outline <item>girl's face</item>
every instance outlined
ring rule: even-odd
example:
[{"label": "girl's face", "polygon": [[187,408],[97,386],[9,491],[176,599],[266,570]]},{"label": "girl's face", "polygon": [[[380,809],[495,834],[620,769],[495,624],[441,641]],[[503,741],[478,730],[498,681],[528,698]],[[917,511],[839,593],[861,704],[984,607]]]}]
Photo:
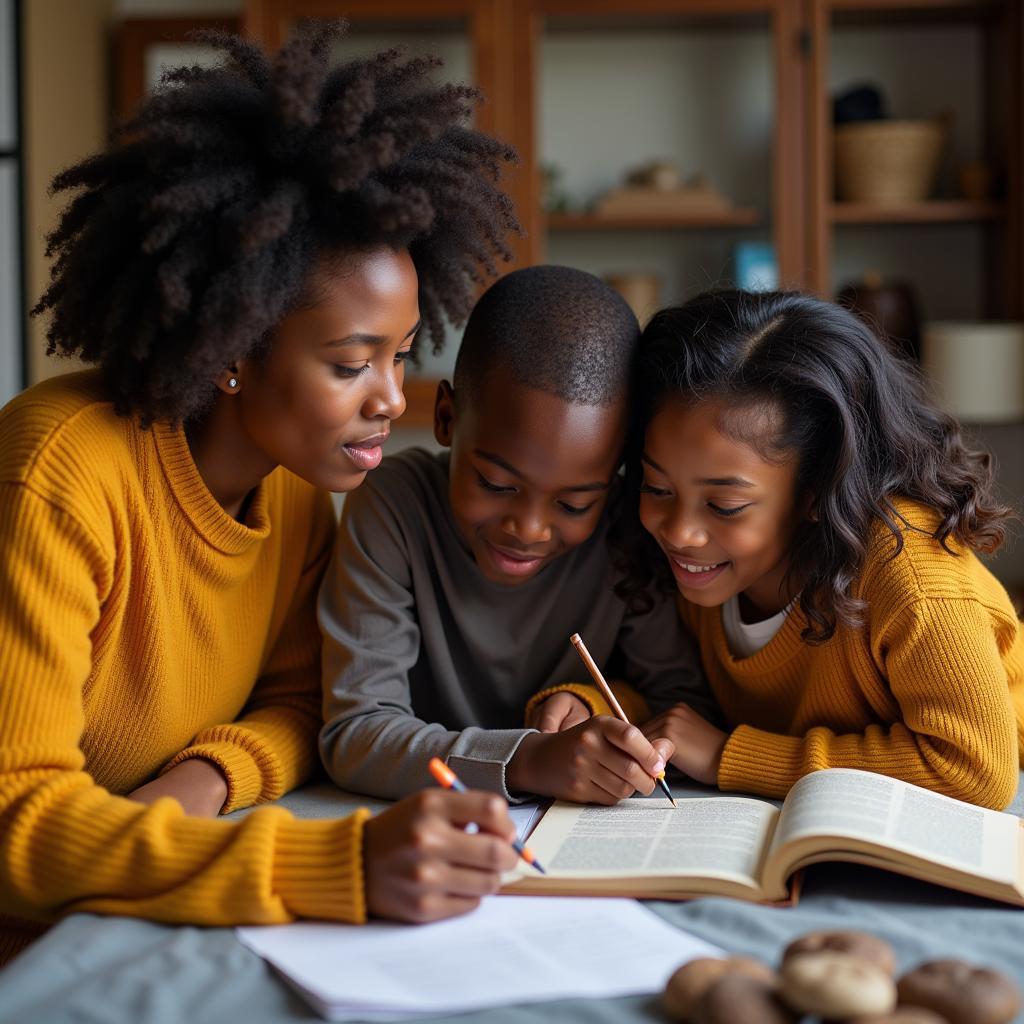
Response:
[{"label": "girl's face", "polygon": [[[796,594],[783,591],[789,548],[801,518],[796,490],[797,461],[795,455],[782,461],[767,461],[752,447],[725,434],[720,427],[725,410],[716,402],[689,404],[668,402],[651,421],[645,436],[640,518],[666,555],[680,593],[691,602],[707,607],[719,606],[735,595],[742,595],[754,614],[765,618],[783,609]],[[767,427],[775,417],[761,413]]]},{"label": "girl's face", "polygon": [[404,366],[420,322],[417,273],[408,252],[384,249],[354,256],[339,267],[323,263],[313,281],[316,303],[286,316],[274,331],[267,357],[239,368],[238,414],[247,436],[273,465],[282,465],[314,485],[336,492],[352,490],[362,482],[366,472],[379,464],[392,421],[404,412]]}]

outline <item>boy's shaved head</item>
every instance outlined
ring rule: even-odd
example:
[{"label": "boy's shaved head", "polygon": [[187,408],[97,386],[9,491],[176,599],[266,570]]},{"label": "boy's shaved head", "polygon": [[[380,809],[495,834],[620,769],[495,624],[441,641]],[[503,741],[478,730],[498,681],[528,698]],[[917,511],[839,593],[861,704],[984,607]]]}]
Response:
[{"label": "boy's shaved head", "polygon": [[543,265],[513,271],[494,284],[480,299],[469,318],[456,362],[453,381],[456,397],[472,399],[486,378],[496,372],[507,382],[548,393],[574,404],[608,406],[624,399],[628,390],[632,363],[639,337],[639,325],[631,309],[616,292],[594,275],[570,267]]}]

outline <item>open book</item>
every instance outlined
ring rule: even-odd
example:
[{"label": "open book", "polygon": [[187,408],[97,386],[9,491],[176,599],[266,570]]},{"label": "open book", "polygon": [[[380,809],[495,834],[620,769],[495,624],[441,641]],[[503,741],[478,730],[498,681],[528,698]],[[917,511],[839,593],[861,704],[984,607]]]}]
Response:
[{"label": "open book", "polygon": [[848,861],[869,865],[996,900],[1024,905],[1021,818],[981,808],[881,775],[856,770],[827,769],[808,774],[793,787],[780,809],[760,799],[724,797],[681,799],[677,810],[666,799],[636,798],[608,808],[555,802],[530,836],[530,847],[548,872],[542,877],[526,868],[509,875],[501,892],[521,894],[608,895],[663,899],[684,899],[715,894],[768,903],[791,900],[790,879],[803,867],[821,861]]}]

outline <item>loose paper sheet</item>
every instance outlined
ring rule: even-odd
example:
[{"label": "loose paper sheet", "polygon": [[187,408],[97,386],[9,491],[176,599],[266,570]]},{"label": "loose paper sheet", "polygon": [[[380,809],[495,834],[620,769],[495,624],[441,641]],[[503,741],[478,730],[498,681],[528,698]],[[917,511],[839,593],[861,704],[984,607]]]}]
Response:
[{"label": "loose paper sheet", "polygon": [[322,1015],[332,1020],[401,1020],[416,1016],[463,1012],[474,1009],[578,997],[603,998],[658,991],[678,965],[696,957],[725,955],[720,949],[672,926],[632,900],[502,896],[485,899],[476,912],[425,927],[374,922],[364,927],[315,923],[237,929],[240,941],[279,969]]}]

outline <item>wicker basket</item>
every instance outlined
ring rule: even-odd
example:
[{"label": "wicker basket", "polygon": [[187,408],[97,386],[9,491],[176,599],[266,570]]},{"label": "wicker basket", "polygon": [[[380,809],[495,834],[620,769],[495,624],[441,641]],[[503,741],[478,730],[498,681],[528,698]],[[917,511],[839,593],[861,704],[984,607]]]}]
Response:
[{"label": "wicker basket", "polygon": [[946,135],[944,122],[921,120],[864,121],[840,126],[834,130],[834,161],[837,198],[847,201],[895,202],[929,199],[935,183]]}]

